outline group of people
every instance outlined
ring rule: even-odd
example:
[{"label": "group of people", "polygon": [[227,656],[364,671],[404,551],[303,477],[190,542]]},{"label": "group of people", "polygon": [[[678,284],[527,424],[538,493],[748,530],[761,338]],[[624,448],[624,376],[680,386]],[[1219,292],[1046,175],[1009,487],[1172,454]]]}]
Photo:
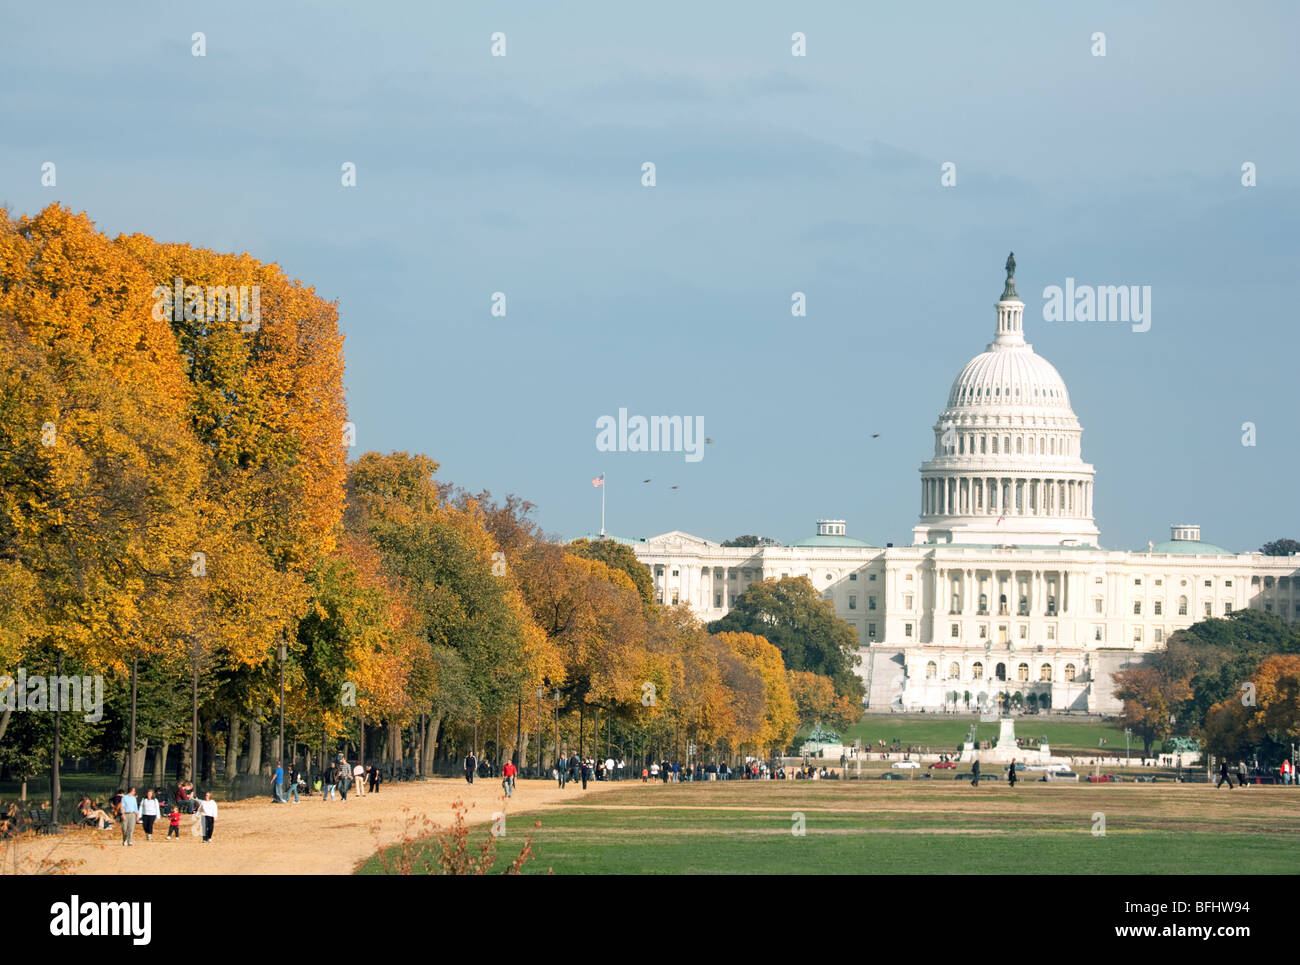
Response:
[{"label": "group of people", "polygon": [[165,815],[168,819],[167,840],[179,837],[182,814],[193,814],[192,833],[206,842],[211,841],[219,808],[210,791],[204,793],[202,799],[195,800],[192,782],[180,782],[177,787],[173,801],[169,801],[150,787],[142,797],[137,796],[137,790],[133,785],[124,791],[119,790],[105,805],[99,805],[86,795],[77,804],[83,825],[91,826],[98,830],[105,830],[120,822],[123,847],[133,846],[135,829],[138,825],[143,830],[146,841],[151,841],[156,821]]},{"label": "group of people", "polygon": [[[326,801],[334,800],[336,791],[342,801],[346,801],[349,789],[354,790],[357,796],[363,796],[367,793],[377,794],[383,781],[382,773],[377,767],[359,762],[350,765],[341,752],[335,761],[331,761],[323,770],[321,781],[322,798]],[[290,777],[297,774],[296,767]]]}]

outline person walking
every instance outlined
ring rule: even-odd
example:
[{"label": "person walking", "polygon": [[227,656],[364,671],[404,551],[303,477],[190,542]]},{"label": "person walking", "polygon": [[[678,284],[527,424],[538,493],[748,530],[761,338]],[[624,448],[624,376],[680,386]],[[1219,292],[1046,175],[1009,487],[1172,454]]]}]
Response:
[{"label": "person walking", "polygon": [[1216,783],[1216,789],[1221,787],[1225,784],[1231,789],[1233,785],[1227,762],[1225,758],[1221,763],[1219,771],[1218,780]]},{"label": "person walking", "polygon": [[972,766],[972,778],[971,782],[972,786],[977,787],[979,786],[980,774],[981,768],[979,759],[974,759]]},{"label": "person walking", "polygon": [[144,799],[140,801],[140,818],[146,837],[146,842],[151,840],[154,823],[160,815],[160,806],[153,789],[149,789]]},{"label": "person walking", "polygon": [[514,786],[514,777],[516,772],[516,768],[512,760],[506,763],[503,769],[503,778],[502,783],[503,789],[507,798],[511,798]]},{"label": "person walking", "polygon": [[1281,775],[1284,786],[1289,786],[1292,782],[1292,765],[1290,759],[1285,759],[1281,766]]},{"label": "person walking", "polygon": [[592,768],[590,758],[582,762],[580,766],[582,789],[586,791],[588,782],[592,775]]},{"label": "person walking", "polygon": [[324,783],[324,787],[322,795],[322,801],[328,801],[333,800],[338,782],[339,773],[336,763],[331,761],[325,767],[322,775]]},{"label": "person walking", "polygon": [[1008,776],[1008,780],[1010,788],[1014,789],[1017,777],[1016,776],[1016,763],[1014,758],[1012,758],[1009,769]]},{"label": "person walking", "polygon": [[556,758],[555,773],[559,788],[564,789],[566,782],[566,776],[567,762],[562,754]]},{"label": "person walking", "polygon": [[281,762],[277,760],[273,773],[271,781],[273,794],[273,803],[284,803],[284,769]]},{"label": "person walking", "polygon": [[179,840],[181,813],[179,807],[173,807],[169,817],[169,826],[166,839],[167,843],[174,837]]},{"label": "person walking", "polygon": [[465,778],[468,784],[472,786],[477,768],[477,761],[473,750],[469,750],[463,762]]},{"label": "person walking", "polygon": [[1244,787],[1247,782],[1247,769],[1244,761],[1238,761],[1237,767],[1238,785]]},{"label": "person walking", "polygon": [[203,843],[210,843],[212,838],[218,811],[217,802],[212,799],[211,792],[205,792],[204,798],[200,803],[200,808],[203,818]]},{"label": "person walking", "polygon": [[285,802],[290,804],[301,803],[299,791],[299,784],[302,777],[295,766],[291,766],[289,773],[287,789],[285,795]]},{"label": "person walking", "polygon": [[353,782],[358,796],[364,796],[366,792],[366,768],[359,760],[352,770]]},{"label": "person walking", "polygon": [[121,797],[120,806],[122,826],[122,834],[123,846],[132,846],[133,831],[140,812],[138,803],[135,795],[136,789],[131,786],[126,793]]},{"label": "person walking", "polygon": [[338,786],[341,801],[346,802],[351,780],[351,769],[343,754],[339,754],[338,764],[339,777]]},{"label": "person walking", "polygon": [[368,787],[369,793],[378,793],[380,778],[380,769],[372,765],[368,771],[369,785]]}]

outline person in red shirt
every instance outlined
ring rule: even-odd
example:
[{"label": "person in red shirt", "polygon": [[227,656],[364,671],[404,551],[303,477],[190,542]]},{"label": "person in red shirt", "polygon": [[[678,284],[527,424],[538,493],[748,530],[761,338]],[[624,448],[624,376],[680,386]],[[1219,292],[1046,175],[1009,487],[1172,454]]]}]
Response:
[{"label": "person in red shirt", "polygon": [[505,765],[502,772],[503,776],[502,784],[507,798],[511,797],[515,782],[515,777],[517,770],[513,760],[508,760]]},{"label": "person in red shirt", "polygon": [[174,807],[170,814],[169,823],[169,827],[166,840],[169,842],[174,836],[179,841],[179,832],[181,816],[181,812],[178,807]]}]

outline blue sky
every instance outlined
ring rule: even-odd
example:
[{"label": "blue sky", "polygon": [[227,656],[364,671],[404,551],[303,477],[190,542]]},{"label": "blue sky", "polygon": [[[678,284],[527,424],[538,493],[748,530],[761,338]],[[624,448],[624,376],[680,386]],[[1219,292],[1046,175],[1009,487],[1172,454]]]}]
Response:
[{"label": "blue sky", "polygon": [[[0,198],[16,215],[56,201],[86,212],[110,235],[133,231],[271,260],[338,303],[346,339],[348,404],[361,449],[426,451],[454,483],[532,499],[548,532],[574,537],[599,527],[600,497],[590,478],[607,473],[609,530],[636,538],[678,528],[716,539],[753,532],[789,541],[810,534],[817,516],[845,517],[851,534],[879,544],[908,542],[919,508],[919,473],[953,377],[990,340],[1006,251],[1015,249],[1029,341],[1062,372],[1084,430],[1084,458],[1097,466],[1096,511],[1105,547],[1140,548],[1178,522],[1200,522],[1205,539],[1242,551],[1299,531],[1297,506],[1295,281],[1300,270],[1300,133],[1293,51],[1300,13],[1283,3],[1021,4],[713,3],[231,4],[6,4],[0,22]],[[598,453],[595,420],[618,412],[701,416],[712,443],[699,463],[675,453]],[[1091,285],[1152,285],[1152,327],[1042,321],[1043,288],[1070,278]],[[790,317],[791,292],[806,292],[808,317]],[[40,165],[57,162],[57,187],[40,186]],[[957,163],[957,187],[940,186],[942,162]],[[342,162],[357,164],[357,187],[340,186]],[[507,294],[507,317],[490,315],[492,292]],[[793,32],[807,35],[807,57],[790,56]],[[642,162],[656,163],[657,186],[641,186]],[[506,57],[489,55],[494,31],[506,34]],[[190,56],[193,32],[205,32],[206,57]],[[1257,165],[1257,187],[1240,184],[1245,161]],[[1257,425],[1257,446],[1240,444],[1245,421]],[[1095,31],[1106,33],[1106,57],[1091,55]]]}]

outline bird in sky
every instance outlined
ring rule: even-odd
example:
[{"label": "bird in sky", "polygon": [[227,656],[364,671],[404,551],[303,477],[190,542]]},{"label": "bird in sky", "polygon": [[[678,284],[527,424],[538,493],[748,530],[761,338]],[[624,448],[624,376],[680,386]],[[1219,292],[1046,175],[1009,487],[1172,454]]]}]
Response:
[{"label": "bird in sky", "polygon": [[653,480],[649,479],[645,479],[644,481],[643,479],[643,483],[649,483]]},{"label": "bird in sky", "polygon": [[872,435],[873,440],[875,438],[879,438],[880,436],[879,432]]}]

